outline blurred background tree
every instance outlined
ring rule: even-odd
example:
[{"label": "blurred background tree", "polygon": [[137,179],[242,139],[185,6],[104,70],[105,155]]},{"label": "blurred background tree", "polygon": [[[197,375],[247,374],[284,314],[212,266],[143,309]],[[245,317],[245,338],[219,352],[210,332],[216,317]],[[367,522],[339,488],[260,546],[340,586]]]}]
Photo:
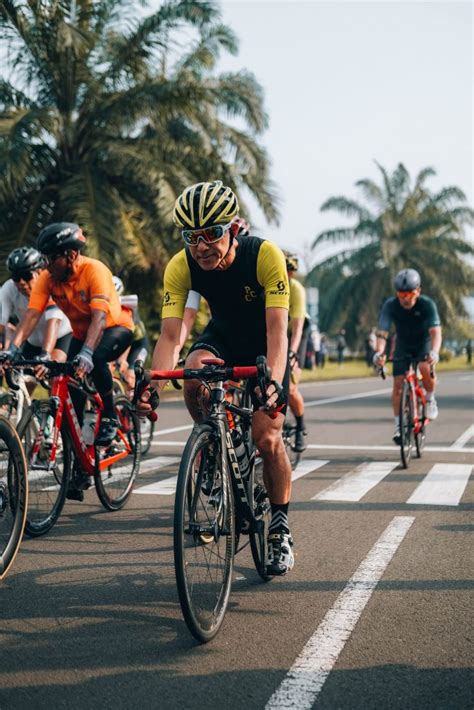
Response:
[{"label": "blurred background tree", "polygon": [[269,221],[277,221],[276,193],[269,176],[269,159],[258,141],[267,125],[262,89],[249,72],[218,74],[216,68],[221,51],[237,54],[238,42],[232,30],[221,23],[218,4],[209,0],[169,0],[162,3],[158,11],[141,19],[138,4],[123,0],[59,0],[52,2],[0,1],[0,38],[8,49],[9,78],[0,81],[0,283],[6,276],[4,264],[7,254],[18,245],[33,244],[38,232],[45,224],[59,220],[79,222],[88,236],[87,255],[99,258],[124,279],[127,287],[140,295],[153,331],[158,328],[163,267],[182,243],[170,220],[175,197],[190,183],[218,178],[235,188],[242,199],[247,189],[256,199]]},{"label": "blurred background tree", "polygon": [[321,211],[333,210],[355,220],[353,226],[327,230],[318,235],[312,245],[315,256],[322,245],[341,243],[341,251],[317,263],[307,276],[306,285],[317,286],[319,290],[321,331],[336,333],[342,326],[346,330],[348,342],[353,347],[361,347],[364,338],[377,321],[382,302],[393,293],[393,278],[400,269],[408,267],[417,269],[421,275],[423,292],[432,297],[438,305],[445,335],[462,338],[461,328],[462,320],[466,315],[463,300],[474,286],[474,270],[466,257],[474,255],[474,249],[465,238],[464,227],[474,223],[474,212],[466,203],[466,197],[460,188],[454,186],[446,187],[435,193],[431,192],[425,183],[437,173],[431,168],[424,168],[413,181],[402,163],[390,174],[380,165],[381,185],[366,178],[355,183],[365,201],[358,202],[342,196],[330,197],[321,207]]}]

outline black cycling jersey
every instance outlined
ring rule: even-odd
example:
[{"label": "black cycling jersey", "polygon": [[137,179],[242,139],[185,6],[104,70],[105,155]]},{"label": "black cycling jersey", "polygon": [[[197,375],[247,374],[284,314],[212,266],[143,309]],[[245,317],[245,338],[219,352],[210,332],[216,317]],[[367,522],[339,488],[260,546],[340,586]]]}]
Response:
[{"label": "black cycling jersey", "polygon": [[412,309],[407,310],[401,306],[397,297],[388,298],[383,305],[378,324],[379,330],[389,331],[392,322],[394,323],[397,335],[397,343],[396,347],[398,351],[415,352],[424,347],[430,340],[429,329],[441,325],[436,303],[428,296],[420,295]]}]

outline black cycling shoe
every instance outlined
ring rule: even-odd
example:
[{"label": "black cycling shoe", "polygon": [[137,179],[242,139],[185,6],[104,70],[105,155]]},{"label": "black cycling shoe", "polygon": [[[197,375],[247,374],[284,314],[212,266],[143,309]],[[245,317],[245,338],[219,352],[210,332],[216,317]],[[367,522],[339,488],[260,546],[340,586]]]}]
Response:
[{"label": "black cycling shoe", "polygon": [[297,429],[295,432],[295,439],[294,450],[297,452],[303,452],[306,448],[305,441],[304,443],[304,438],[306,435],[306,431],[302,429]]},{"label": "black cycling shoe", "polygon": [[81,502],[84,500],[84,491],[76,488],[74,486],[70,485],[67,490],[66,497],[69,500],[75,500]]},{"label": "black cycling shoe", "polygon": [[102,417],[99,428],[95,441],[96,446],[107,446],[111,444],[117,434],[118,424],[118,420],[115,418]]},{"label": "black cycling shoe", "polygon": [[82,502],[84,499],[84,490],[90,489],[91,484],[89,475],[82,471],[77,462],[75,462],[70,482],[67,490],[66,499],[75,500]]},{"label": "black cycling shoe", "polygon": [[396,428],[393,436],[392,439],[395,445],[399,446],[401,443],[401,433],[399,428],[397,425],[397,428]]}]

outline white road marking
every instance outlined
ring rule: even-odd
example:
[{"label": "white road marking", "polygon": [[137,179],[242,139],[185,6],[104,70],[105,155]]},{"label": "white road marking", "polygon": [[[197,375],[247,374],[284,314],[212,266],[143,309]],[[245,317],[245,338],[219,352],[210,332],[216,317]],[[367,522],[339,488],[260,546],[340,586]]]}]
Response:
[{"label": "white road marking", "polygon": [[306,459],[299,462],[297,466],[294,470],[292,474],[292,482],[323,466],[329,462],[328,460],[324,460]]},{"label": "white road marking", "polygon": [[172,476],[172,477],[150,484],[134,490],[134,494],[159,495],[174,495],[176,487],[178,476]]},{"label": "white road marking", "polygon": [[464,464],[435,464],[415,490],[407,501],[407,504],[428,505],[453,506],[458,505],[468,482],[473,466]]},{"label": "white road marking", "polygon": [[378,583],[414,521],[415,517],[395,517],[380,537],[339,596],[292,666],[286,677],[267,703],[266,710],[297,708],[301,710],[310,710],[358,621]]},{"label": "white road marking", "polygon": [[140,468],[140,474],[145,473],[152,471],[157,471],[167,466],[172,465],[179,462],[182,459],[180,457],[172,456],[157,456],[153,458],[141,461]]},{"label": "white road marking", "polygon": [[458,378],[460,382],[461,381],[471,381],[473,380],[473,376],[472,375],[468,375],[466,376],[462,376]]},{"label": "white road marking", "polygon": [[153,438],[155,438],[161,436],[165,434],[188,430],[193,428],[194,424],[190,424],[188,425],[182,426],[165,429],[159,430],[155,432],[154,431]]},{"label": "white road marking", "polygon": [[[309,449],[326,450],[338,450],[383,451],[390,451],[392,452],[399,451],[399,447],[392,445],[356,445],[334,444],[308,444],[306,448]],[[474,453],[474,448],[455,447],[437,446],[424,446],[424,452],[453,453]]]},{"label": "white road marking", "polygon": [[452,444],[451,448],[462,448],[474,435],[474,424],[469,426],[467,430]]},{"label": "white road marking", "polygon": [[335,402],[340,402],[354,399],[365,398],[387,393],[392,392],[391,388],[384,388],[380,389],[339,397],[335,397],[323,399],[309,401],[305,402],[305,408],[319,406]]},{"label": "white road marking", "polygon": [[362,464],[338,480],[316,495],[312,497],[312,500],[358,501],[389,474],[392,470],[398,466],[398,462],[376,461]]}]

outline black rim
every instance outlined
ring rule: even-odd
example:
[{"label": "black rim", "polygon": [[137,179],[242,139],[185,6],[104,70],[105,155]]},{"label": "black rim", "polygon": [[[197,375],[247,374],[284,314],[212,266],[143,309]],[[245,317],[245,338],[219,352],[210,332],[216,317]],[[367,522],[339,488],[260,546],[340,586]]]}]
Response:
[{"label": "black rim", "polygon": [[26,471],[26,463],[22,447],[14,428],[5,420],[0,417],[0,580],[6,575],[14,560],[20,545],[26,520],[28,493],[28,487]]}]

